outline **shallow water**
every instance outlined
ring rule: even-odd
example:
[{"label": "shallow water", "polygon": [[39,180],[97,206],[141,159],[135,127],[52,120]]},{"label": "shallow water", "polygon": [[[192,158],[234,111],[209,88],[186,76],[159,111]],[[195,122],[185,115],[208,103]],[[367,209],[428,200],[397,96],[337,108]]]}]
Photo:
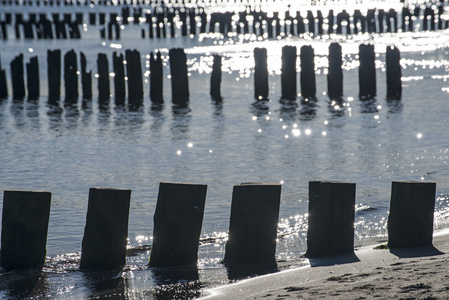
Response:
[{"label": "shallow water", "polygon": [[[48,260],[43,271],[0,273],[1,296],[18,296],[22,293],[37,297],[83,298],[92,297],[164,298],[168,295],[195,297],[200,295],[203,287],[227,283],[231,276],[221,264],[229,223],[232,186],[244,182],[275,182],[283,184],[276,258],[280,269],[300,265],[306,247],[308,180],[337,180],[357,183],[355,238],[357,246],[386,240],[386,224],[392,180],[423,180],[437,182],[435,229],[448,228],[449,172],[448,92],[449,42],[447,32],[370,35],[285,38],[279,40],[257,41],[251,37],[208,35],[157,40],[140,39],[140,27],[131,25],[123,30],[122,39],[117,41],[98,40],[98,28],[86,28],[81,41],[33,41],[9,39],[0,43],[2,67],[10,74],[9,63],[19,52],[25,53],[25,61],[37,54],[40,63],[41,97],[35,102],[5,100],[0,103],[0,185],[1,189],[47,190],[52,192],[52,204],[47,245]],[[88,65],[95,74],[97,53],[106,52],[110,61],[114,50],[137,49],[141,52],[143,70],[147,70],[146,55],[159,48],[166,62],[164,87],[165,105],[153,106],[149,99],[149,84],[145,80],[145,100],[140,110],[133,111],[115,105],[112,98],[108,107],[101,107],[97,101],[96,80],[93,79],[94,100],[73,106],[47,104],[46,49],[62,49],[63,53],[73,48],[86,54]],[[175,274],[147,269],[153,224],[152,220],[160,181],[190,182],[208,184],[208,189],[197,269]],[[124,271],[89,273],[79,272],[78,265],[87,208],[88,189],[95,186],[132,189],[129,225],[129,254]],[[285,45],[309,45],[314,46],[316,58],[317,101],[280,101],[281,48]],[[167,48],[184,47],[188,57],[190,100],[188,110],[172,107]],[[376,42],[377,98],[364,101],[358,100],[358,44]],[[342,103],[332,103],[326,95],[327,86],[326,75],[328,46],[333,40],[342,43],[344,58],[344,97]],[[386,100],[385,48],[395,44],[401,51],[403,74],[403,96],[401,101]],[[268,54],[270,101],[255,101],[253,97],[253,47],[267,47]],[[211,52],[223,55],[222,103],[213,102],[208,94],[212,61]]]}]

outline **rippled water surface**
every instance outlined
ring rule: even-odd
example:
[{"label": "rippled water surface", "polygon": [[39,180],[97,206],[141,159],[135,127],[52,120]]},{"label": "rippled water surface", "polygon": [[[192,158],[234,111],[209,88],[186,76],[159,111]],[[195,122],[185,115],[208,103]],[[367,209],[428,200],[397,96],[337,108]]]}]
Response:
[{"label": "rippled water surface", "polygon": [[[52,204],[47,245],[48,260],[42,273],[36,271],[0,273],[2,297],[14,292],[14,284],[20,283],[31,290],[31,295],[74,298],[112,296],[147,297],[162,298],[175,295],[200,296],[202,288],[229,282],[227,271],[221,264],[228,228],[233,184],[253,181],[283,183],[276,257],[280,269],[301,264],[306,245],[308,194],[308,180],[337,180],[357,183],[355,238],[357,246],[386,240],[386,228],[392,180],[436,181],[437,185],[435,229],[448,228],[449,180],[449,133],[448,129],[449,97],[449,41],[447,32],[402,34],[362,35],[345,38],[337,36],[286,38],[278,40],[260,41],[238,36],[222,38],[217,35],[159,40],[140,39],[140,28],[131,25],[123,30],[122,39],[117,41],[98,40],[98,28],[86,29],[82,41],[31,41],[10,39],[0,43],[1,62],[10,77],[9,62],[21,51],[27,60],[37,54],[40,63],[41,97],[36,102],[4,100],[0,103],[0,185],[1,189],[44,190],[52,191]],[[52,105],[47,102],[46,49],[62,49],[63,53],[73,48],[86,54],[89,68],[96,72],[97,53],[104,52],[112,60],[112,52],[135,48],[141,52],[143,71],[147,70],[148,54],[156,49],[162,51],[166,65],[164,69],[164,106],[153,105],[149,98],[148,73],[145,73],[145,97],[143,106],[134,112],[114,104],[114,99],[105,107],[98,104],[95,78],[93,101],[80,101],[77,106]],[[202,183],[208,186],[197,272],[165,273],[147,269],[158,186],[161,181]],[[78,270],[89,188],[96,186],[132,189],[129,225],[129,254],[124,272],[83,273]],[[280,101],[281,48],[285,45],[310,45],[315,49],[317,100]],[[190,96],[189,107],[180,109],[172,106],[168,56],[168,48],[184,47],[188,57]],[[358,44],[374,42],[376,46],[377,98],[370,100],[358,100]],[[334,41],[341,42],[344,58],[344,99],[337,103],[327,99],[327,47]],[[401,51],[403,74],[403,100],[386,100],[385,48],[395,44]],[[267,47],[268,54],[270,101],[255,101],[253,97],[253,47]],[[208,94],[213,52],[223,55],[222,102],[214,102]]]}]

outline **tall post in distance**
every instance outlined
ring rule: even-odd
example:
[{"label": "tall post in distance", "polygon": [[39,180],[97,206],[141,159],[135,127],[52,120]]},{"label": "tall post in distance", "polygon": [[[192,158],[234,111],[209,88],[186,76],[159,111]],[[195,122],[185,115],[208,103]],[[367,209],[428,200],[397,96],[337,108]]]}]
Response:
[{"label": "tall post in distance", "polygon": [[301,94],[304,99],[310,98],[316,98],[316,84],[315,73],[314,54],[314,50],[311,45],[301,46],[300,59],[301,71],[300,75],[301,89]]},{"label": "tall post in distance", "polygon": [[359,99],[373,99],[376,95],[376,83],[375,62],[375,58],[374,45],[370,44],[359,44],[359,58],[360,62],[359,71]]},{"label": "tall post in distance", "polygon": [[269,91],[268,84],[268,78],[267,55],[267,48],[254,48],[254,58],[255,62],[254,73],[254,83],[255,99],[260,100],[264,100],[268,98]]},{"label": "tall post in distance", "polygon": [[341,46],[337,43],[332,43],[329,47],[329,67],[327,77],[328,93],[329,99],[340,99],[343,95],[343,83],[342,60],[342,50]]},{"label": "tall post in distance", "polygon": [[172,99],[172,103],[183,106],[188,104],[189,98],[189,84],[188,79],[187,58],[183,48],[173,48],[169,50],[170,67],[171,73]]},{"label": "tall post in distance", "polygon": [[400,100],[402,93],[402,84],[401,77],[402,75],[400,61],[400,53],[398,47],[387,47],[386,56],[386,67],[387,89],[387,99],[393,99]]},{"label": "tall post in distance", "polygon": [[222,57],[219,55],[213,55],[213,62],[211,78],[210,92],[211,98],[217,101],[221,101],[222,100],[221,91],[222,69],[221,71],[222,63]]},{"label": "tall post in distance", "polygon": [[297,96],[297,80],[296,71],[297,49],[295,46],[284,46],[282,49],[282,68],[281,75],[282,95],[282,99],[295,100]]}]

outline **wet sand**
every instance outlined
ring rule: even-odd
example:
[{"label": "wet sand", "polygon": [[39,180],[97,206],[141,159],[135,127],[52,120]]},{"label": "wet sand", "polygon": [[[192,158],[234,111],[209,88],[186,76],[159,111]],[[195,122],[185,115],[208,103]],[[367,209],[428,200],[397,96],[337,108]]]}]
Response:
[{"label": "wet sand", "polygon": [[234,284],[207,290],[204,299],[343,299],[370,299],[374,298],[387,299],[447,299],[449,294],[449,231],[434,236],[433,246],[391,250],[387,249],[375,250],[373,246],[358,249],[351,255],[319,259],[309,259],[310,265],[304,267],[258,277],[238,282]]}]

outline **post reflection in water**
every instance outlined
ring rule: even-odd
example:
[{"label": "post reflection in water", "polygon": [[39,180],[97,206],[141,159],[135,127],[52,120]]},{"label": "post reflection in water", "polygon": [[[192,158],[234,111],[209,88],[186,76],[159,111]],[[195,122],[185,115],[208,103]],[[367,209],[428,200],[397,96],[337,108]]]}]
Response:
[{"label": "post reflection in water", "polygon": [[10,109],[11,114],[13,117],[15,126],[18,128],[23,128],[26,124],[26,122],[24,110],[24,102],[20,100],[12,100],[11,106]]},{"label": "post reflection in water", "polygon": [[84,286],[86,287],[89,300],[90,299],[100,299],[106,297],[111,297],[117,299],[127,299],[126,288],[128,284],[125,278],[124,278],[121,270],[112,270],[108,271],[82,271],[83,281],[85,282]]},{"label": "post reflection in water", "polygon": [[77,128],[80,115],[79,106],[78,108],[78,103],[73,103],[67,102],[64,105],[65,115],[65,119],[66,127],[69,129]]},{"label": "post reflection in water", "polygon": [[249,277],[253,277],[278,272],[278,267],[276,261],[272,260],[273,261],[259,262],[253,263],[231,264],[226,266],[227,270],[228,279],[232,281],[235,280],[239,280],[244,279]]},{"label": "post reflection in water", "polygon": [[300,118],[301,121],[310,121],[314,119],[315,118],[318,106],[318,102],[316,98],[307,98],[301,97],[301,101]]},{"label": "post reflection in water", "polygon": [[153,119],[153,123],[151,125],[151,132],[154,133],[160,133],[161,129],[162,129],[165,122],[165,117],[163,113],[164,107],[164,103],[155,103],[153,102],[150,108],[149,112]]},{"label": "post reflection in water", "polygon": [[45,291],[49,290],[47,279],[47,275],[40,268],[38,269],[16,270],[7,272],[0,268],[0,298],[9,299],[37,298],[41,295],[45,295]]},{"label": "post reflection in water", "polygon": [[378,111],[377,102],[376,98],[372,98],[368,99],[360,99],[360,111],[362,114],[377,113]]},{"label": "post reflection in water", "polygon": [[203,285],[199,279],[198,268],[188,268],[184,269],[180,268],[152,268],[151,270],[157,285],[152,292],[152,296],[156,299],[193,299],[201,296],[201,289]]},{"label": "post reflection in water", "polygon": [[403,109],[403,103],[401,100],[395,99],[387,99],[386,101],[388,109],[388,113],[394,114],[401,113]]},{"label": "post reflection in water", "polygon": [[297,119],[298,115],[297,111],[298,107],[298,104],[296,100],[292,100],[282,99],[279,101],[281,106],[280,109],[280,118],[287,122],[287,124],[291,122],[295,122]]},{"label": "post reflection in water", "polygon": [[340,97],[341,98],[331,99],[328,103],[328,109],[332,117],[343,117],[345,114],[344,107],[345,103],[343,99]]},{"label": "post reflection in water", "polygon": [[187,134],[189,131],[189,127],[191,119],[191,110],[188,105],[172,105],[172,123],[171,127],[172,137],[173,140],[183,140],[187,139]]}]

